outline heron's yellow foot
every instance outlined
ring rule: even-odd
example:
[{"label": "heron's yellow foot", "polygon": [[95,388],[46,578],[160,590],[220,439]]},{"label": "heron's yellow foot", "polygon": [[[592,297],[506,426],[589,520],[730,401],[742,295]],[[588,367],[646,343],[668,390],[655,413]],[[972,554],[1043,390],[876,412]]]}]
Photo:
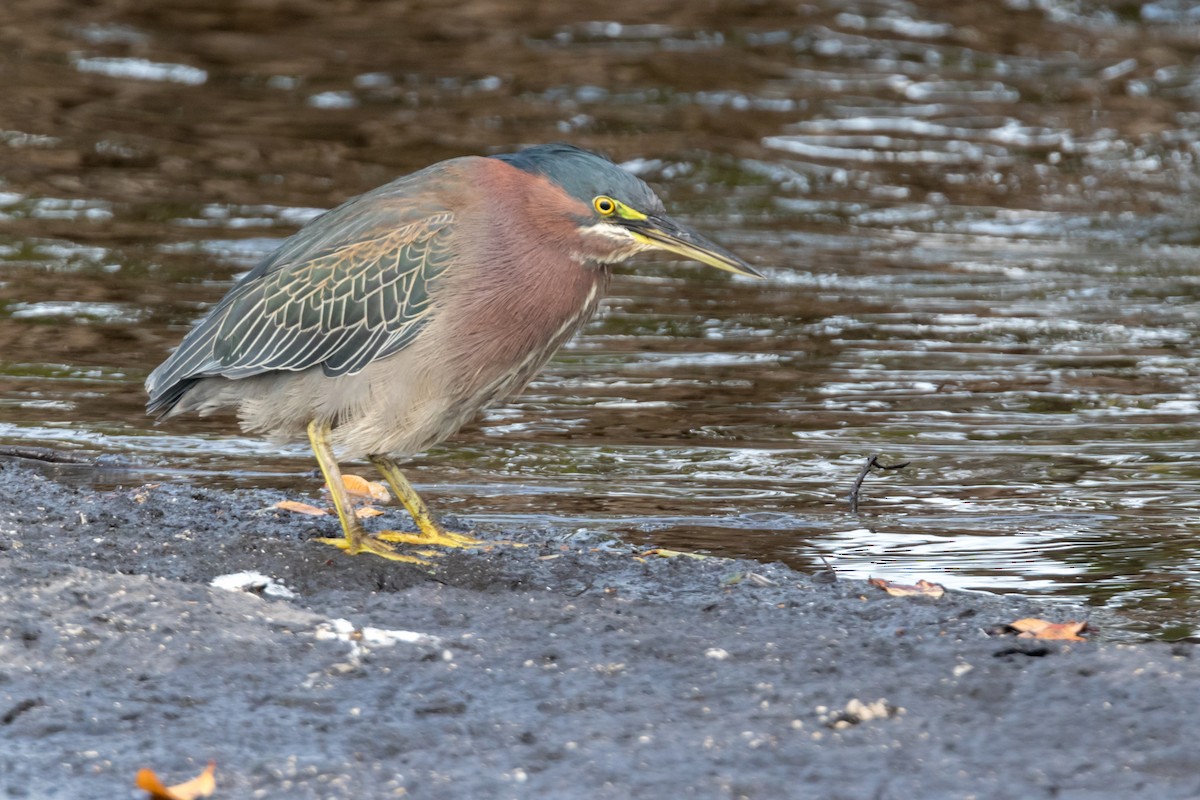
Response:
[{"label": "heron's yellow foot", "polygon": [[[367,552],[389,560],[425,566],[429,566],[430,562],[418,557],[401,553],[385,542],[374,536],[363,536],[355,546],[347,537],[329,538],[317,538],[316,541],[336,547],[351,555]],[[422,555],[435,556],[434,552],[423,552]]]},{"label": "heron's yellow foot", "polygon": [[434,526],[424,527],[420,533],[410,533],[398,531],[381,531],[375,534],[375,537],[386,542],[394,542],[428,547],[459,548],[465,548],[485,546],[492,543],[479,539],[468,534],[446,531]]},{"label": "heron's yellow foot", "polygon": [[376,534],[378,538],[390,542],[447,548],[468,548],[499,544],[515,544],[507,542],[492,542],[478,539],[468,534],[442,530],[433,519],[426,505],[392,458],[381,455],[375,455],[369,457],[385,478],[395,494],[412,517],[420,533],[408,533],[396,531],[386,531]]}]

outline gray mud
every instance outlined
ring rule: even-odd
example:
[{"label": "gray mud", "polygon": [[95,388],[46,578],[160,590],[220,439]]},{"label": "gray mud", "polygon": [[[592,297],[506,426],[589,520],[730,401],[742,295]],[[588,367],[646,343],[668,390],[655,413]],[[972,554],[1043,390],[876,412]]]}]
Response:
[{"label": "gray mud", "polygon": [[[310,539],[335,532],[336,521],[270,511],[283,494],[164,485],[105,492],[67,486],[32,471],[7,466],[0,471],[0,788],[9,798],[129,798],[136,770],[147,765],[174,783],[217,761],[218,798],[625,798],[1200,797],[1195,742],[1200,741],[1200,673],[1191,644],[1054,643],[988,636],[985,629],[1025,616],[1079,617],[1079,609],[955,591],[938,600],[890,598],[858,581],[822,582],[778,565],[720,559],[644,558],[619,543],[545,533],[521,538],[527,546],[448,554],[434,573],[365,556],[351,558]],[[213,577],[245,570],[267,574],[297,593],[290,599],[211,588]],[[416,642],[394,641],[371,630],[339,638],[331,622],[340,618],[353,627],[420,632]],[[402,515],[391,509],[379,522],[398,527]]]}]

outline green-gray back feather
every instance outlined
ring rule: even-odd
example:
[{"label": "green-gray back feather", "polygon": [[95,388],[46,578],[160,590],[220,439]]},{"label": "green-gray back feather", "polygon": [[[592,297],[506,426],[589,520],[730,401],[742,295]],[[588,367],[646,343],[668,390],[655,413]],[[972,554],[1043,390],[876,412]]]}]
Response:
[{"label": "green-gray back feather", "polygon": [[150,413],[168,412],[198,379],[216,376],[236,379],[278,370],[304,370],[320,365],[327,376],[355,373],[371,362],[402,350],[417,336],[431,311],[430,285],[450,262],[448,234],[454,218],[448,209],[430,206],[429,200],[437,194],[421,190],[416,198],[412,188],[426,189],[441,176],[438,165],[357,197],[310,222],[243,278],[184,339],[179,348],[147,378]]}]

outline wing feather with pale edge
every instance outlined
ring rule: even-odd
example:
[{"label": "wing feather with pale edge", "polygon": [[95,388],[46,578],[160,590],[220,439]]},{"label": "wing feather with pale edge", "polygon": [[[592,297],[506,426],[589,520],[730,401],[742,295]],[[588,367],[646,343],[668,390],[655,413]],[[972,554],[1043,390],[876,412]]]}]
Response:
[{"label": "wing feather with pale edge", "polygon": [[355,373],[373,361],[398,352],[415,339],[433,310],[429,287],[451,262],[448,232],[454,216],[446,209],[418,209],[403,190],[419,173],[351,201],[310,223],[244,278],[212,310],[184,339],[179,348],[147,379],[150,413],[168,412],[195,381],[205,377],[241,378],[273,371],[300,371],[320,365],[327,376]]}]

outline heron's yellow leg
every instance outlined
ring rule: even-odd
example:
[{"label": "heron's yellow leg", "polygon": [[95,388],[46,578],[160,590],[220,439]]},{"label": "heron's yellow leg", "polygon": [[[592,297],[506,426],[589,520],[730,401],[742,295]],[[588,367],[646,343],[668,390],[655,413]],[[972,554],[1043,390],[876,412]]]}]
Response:
[{"label": "heron's yellow leg", "polygon": [[317,541],[335,546],[351,555],[368,552],[390,560],[425,565],[430,563],[419,558],[398,553],[392,546],[366,533],[353,511],[330,441],[330,426],[314,421],[309,423],[307,431],[311,446],[332,498],[344,534],[343,538],[322,538]]},{"label": "heron's yellow leg", "polygon": [[419,545],[459,548],[483,545],[485,542],[471,536],[444,530],[434,522],[425,503],[406,478],[394,460],[385,456],[370,456],[371,460],[387,481],[414,520],[420,532],[416,534],[389,531],[380,533],[378,537],[389,542],[400,542]]}]

